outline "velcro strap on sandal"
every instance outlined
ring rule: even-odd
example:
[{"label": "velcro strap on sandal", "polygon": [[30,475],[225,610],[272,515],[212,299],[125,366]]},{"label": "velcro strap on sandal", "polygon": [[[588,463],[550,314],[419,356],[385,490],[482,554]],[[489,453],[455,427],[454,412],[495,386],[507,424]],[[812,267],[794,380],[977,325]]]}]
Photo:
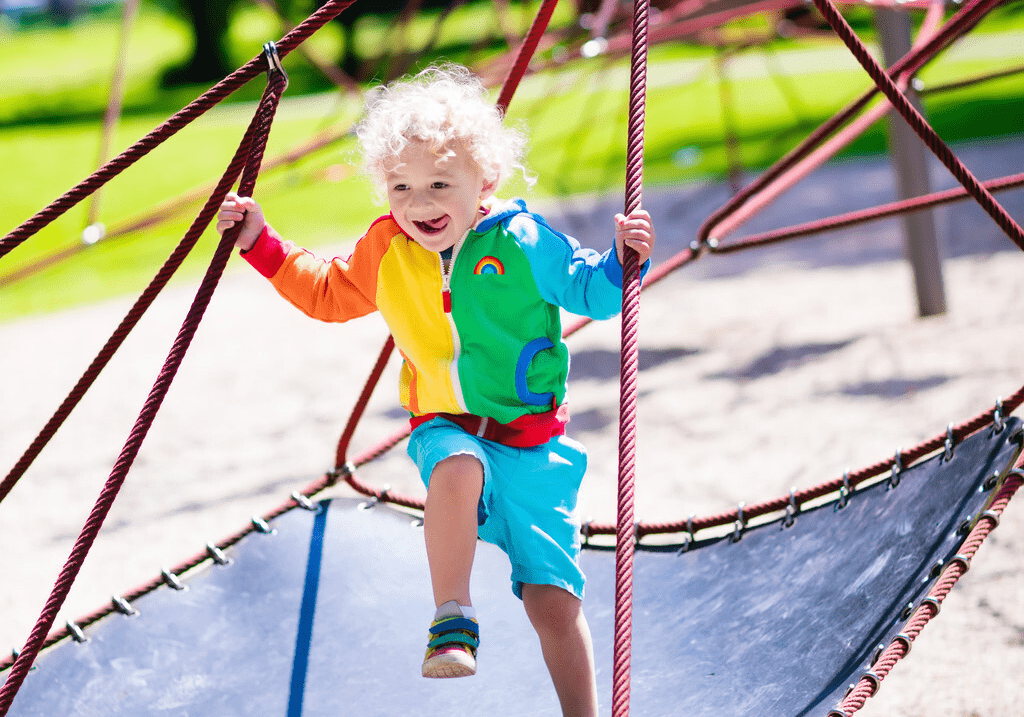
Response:
[{"label": "velcro strap on sandal", "polygon": [[429,631],[431,634],[438,635],[447,632],[462,630],[467,631],[478,637],[478,623],[474,620],[464,617],[455,616],[439,620],[430,626]]},{"label": "velcro strap on sandal", "polygon": [[428,649],[435,649],[444,645],[457,644],[467,647],[475,651],[479,645],[479,641],[476,636],[460,631],[442,633],[428,642]]}]

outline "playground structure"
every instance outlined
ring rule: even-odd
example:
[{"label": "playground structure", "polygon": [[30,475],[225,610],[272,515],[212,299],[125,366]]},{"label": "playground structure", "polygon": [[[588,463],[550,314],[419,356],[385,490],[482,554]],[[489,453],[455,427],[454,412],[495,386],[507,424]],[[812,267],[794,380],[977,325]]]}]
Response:
[{"label": "playground structure", "polygon": [[[717,524],[731,525],[737,522],[744,523],[750,519],[776,512],[792,506],[788,500],[780,499],[748,508],[745,512],[740,511],[711,519],[699,520],[688,525],[682,524],[659,526],[646,526],[642,524],[637,528],[641,537],[664,529],[668,532],[695,531]],[[918,457],[943,448],[947,439],[954,445],[959,445],[967,435],[974,432],[992,420],[992,411],[986,411],[985,417],[955,427],[948,436],[943,435],[920,448],[903,455],[904,462],[908,464]],[[733,251],[741,242],[726,245],[717,241],[717,236],[710,227],[707,232],[702,232],[692,248],[649,280],[650,284],[675,268],[709,252]],[[872,467],[849,475],[849,485],[845,487],[841,481],[833,481],[819,490],[798,493],[793,499],[797,507],[809,500],[834,491],[857,489],[865,480],[891,469],[891,464]],[[339,449],[336,474],[330,476],[332,482],[343,475],[357,483],[354,473],[348,466],[343,450],[352,434],[348,432]],[[379,489],[361,486],[376,499],[396,499],[401,502],[402,496],[386,495]],[[1019,391],[1005,403],[1005,412],[1010,413],[1019,403]],[[610,532],[609,526],[590,525],[588,529],[590,533]],[[1007,233],[1019,243],[1019,227],[1014,235],[1011,218]],[[981,3],[964,7],[964,13],[978,12]],[[738,206],[753,193],[748,191],[745,197],[730,206]],[[12,234],[5,241],[5,248],[10,245]],[[761,182],[761,187],[771,183],[771,179]],[[860,695],[871,690],[860,689]],[[280,47],[286,47],[283,40]],[[1000,217],[1004,224],[1006,217]],[[359,459],[353,463],[360,464]],[[993,208],[994,213],[1000,213]]]}]

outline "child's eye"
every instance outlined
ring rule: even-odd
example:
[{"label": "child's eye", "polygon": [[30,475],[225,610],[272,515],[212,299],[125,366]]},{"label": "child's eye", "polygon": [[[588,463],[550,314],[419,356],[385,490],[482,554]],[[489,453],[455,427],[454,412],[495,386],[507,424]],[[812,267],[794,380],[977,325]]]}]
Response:
[{"label": "child's eye", "polygon": [[396,191],[404,191],[408,189],[408,185],[404,184],[397,184],[393,186],[393,190]]},{"label": "child's eye", "polygon": [[440,181],[434,181],[431,186],[434,189],[444,189],[449,186],[446,182]]}]

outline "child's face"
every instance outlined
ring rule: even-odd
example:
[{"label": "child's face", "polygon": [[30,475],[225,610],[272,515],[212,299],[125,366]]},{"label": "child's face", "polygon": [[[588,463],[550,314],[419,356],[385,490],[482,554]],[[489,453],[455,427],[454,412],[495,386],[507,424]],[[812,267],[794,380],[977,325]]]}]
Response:
[{"label": "child's face", "polygon": [[452,247],[476,222],[481,201],[494,193],[494,182],[485,182],[482,170],[458,140],[453,140],[441,151],[433,151],[427,143],[420,141],[411,141],[399,155],[397,164],[385,169],[388,199],[393,217],[407,235],[428,250],[439,252]]}]

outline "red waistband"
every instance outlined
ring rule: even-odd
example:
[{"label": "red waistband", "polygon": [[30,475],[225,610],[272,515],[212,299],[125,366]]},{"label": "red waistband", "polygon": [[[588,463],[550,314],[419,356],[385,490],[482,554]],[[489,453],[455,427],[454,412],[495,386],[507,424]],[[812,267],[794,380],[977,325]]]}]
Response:
[{"label": "red waistband", "polygon": [[470,414],[432,413],[411,417],[410,422],[413,429],[434,418],[441,417],[457,425],[470,434],[508,446],[521,448],[537,446],[546,443],[552,438],[565,433],[565,425],[568,421],[568,407],[565,405],[540,414],[526,414],[506,424],[500,423],[493,419]]}]

